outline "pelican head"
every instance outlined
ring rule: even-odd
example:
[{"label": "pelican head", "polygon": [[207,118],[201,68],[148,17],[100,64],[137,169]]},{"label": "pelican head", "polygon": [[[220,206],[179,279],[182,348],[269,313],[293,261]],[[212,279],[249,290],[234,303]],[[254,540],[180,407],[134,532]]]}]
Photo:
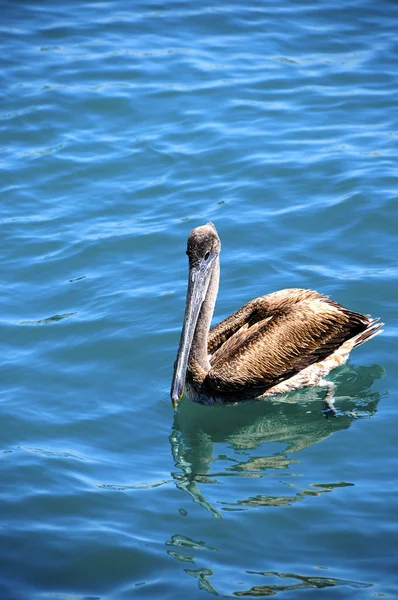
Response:
[{"label": "pelican head", "polygon": [[187,253],[189,260],[189,276],[183,327],[176,361],[174,367],[174,372],[171,390],[172,406],[176,408],[183,394],[188,363],[193,343],[205,345],[201,350],[207,354],[207,335],[202,339],[197,339],[198,321],[206,321],[205,328],[209,326],[214,307],[215,297],[212,301],[212,305],[205,311],[200,311],[208,295],[209,285],[218,262],[218,256],[221,248],[221,244],[214,223],[209,222],[192,230],[188,238]]}]

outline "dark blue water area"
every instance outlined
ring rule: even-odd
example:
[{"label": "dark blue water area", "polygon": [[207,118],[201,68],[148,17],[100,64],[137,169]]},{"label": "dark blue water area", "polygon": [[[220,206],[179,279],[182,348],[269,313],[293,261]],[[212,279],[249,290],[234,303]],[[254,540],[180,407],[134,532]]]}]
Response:
[{"label": "dark blue water area", "polygon": [[[359,599],[394,598],[398,595],[397,558],[397,294],[398,258],[397,145],[397,4],[392,1],[305,2],[196,3],[116,0],[112,2],[2,2],[0,25],[0,210],[1,232],[0,293],[1,529],[0,599],[8,600],[168,598],[255,597]],[[332,372],[338,417],[324,418],[322,388],[308,388],[267,400],[228,406],[201,406],[184,398],[174,412],[168,395],[183,317],[187,278],[186,239],[192,228],[212,220],[222,242],[220,288],[213,322],[224,318],[252,298],[287,287],[315,288],[347,307],[383,319],[384,333],[353,351],[347,364]]]}]

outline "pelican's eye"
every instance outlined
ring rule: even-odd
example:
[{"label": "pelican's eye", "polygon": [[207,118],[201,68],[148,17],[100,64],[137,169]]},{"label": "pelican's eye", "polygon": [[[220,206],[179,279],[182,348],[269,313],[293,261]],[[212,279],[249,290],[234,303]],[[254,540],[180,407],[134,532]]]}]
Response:
[{"label": "pelican's eye", "polygon": [[208,260],[210,256],[210,252],[208,250],[204,256],[204,259],[207,261]]}]

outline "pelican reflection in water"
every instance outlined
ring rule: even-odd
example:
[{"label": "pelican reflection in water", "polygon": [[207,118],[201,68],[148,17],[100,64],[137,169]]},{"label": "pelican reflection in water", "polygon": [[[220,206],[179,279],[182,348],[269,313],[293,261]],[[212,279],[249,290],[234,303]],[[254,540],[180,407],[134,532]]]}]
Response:
[{"label": "pelican reflection in water", "polygon": [[327,389],[326,397],[332,397],[334,385],[323,378],[334,368],[345,363],[351,350],[381,332],[382,324],[366,315],[351,311],[313,290],[297,289],[286,289],[253,299],[237,311],[210,329],[219,285],[219,256],[221,245],[215,226],[210,222],[193,230],[188,237],[187,252],[189,263],[189,278],[183,327],[171,387],[171,397],[175,409],[184,392],[193,400],[204,403],[235,402],[288,392],[305,386],[324,385]]}]

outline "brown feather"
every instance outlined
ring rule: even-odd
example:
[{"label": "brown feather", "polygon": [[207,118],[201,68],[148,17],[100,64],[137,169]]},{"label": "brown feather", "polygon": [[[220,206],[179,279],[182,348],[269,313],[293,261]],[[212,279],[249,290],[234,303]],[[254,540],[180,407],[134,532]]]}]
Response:
[{"label": "brown feather", "polygon": [[203,382],[206,387],[220,394],[238,394],[244,391],[261,389],[265,390],[289,378],[312,364],[321,361],[334,352],[347,340],[366,330],[370,322],[370,318],[348,310],[313,290],[287,289],[255,299],[212,329],[209,339],[209,349],[217,348],[211,359],[211,368]]}]

